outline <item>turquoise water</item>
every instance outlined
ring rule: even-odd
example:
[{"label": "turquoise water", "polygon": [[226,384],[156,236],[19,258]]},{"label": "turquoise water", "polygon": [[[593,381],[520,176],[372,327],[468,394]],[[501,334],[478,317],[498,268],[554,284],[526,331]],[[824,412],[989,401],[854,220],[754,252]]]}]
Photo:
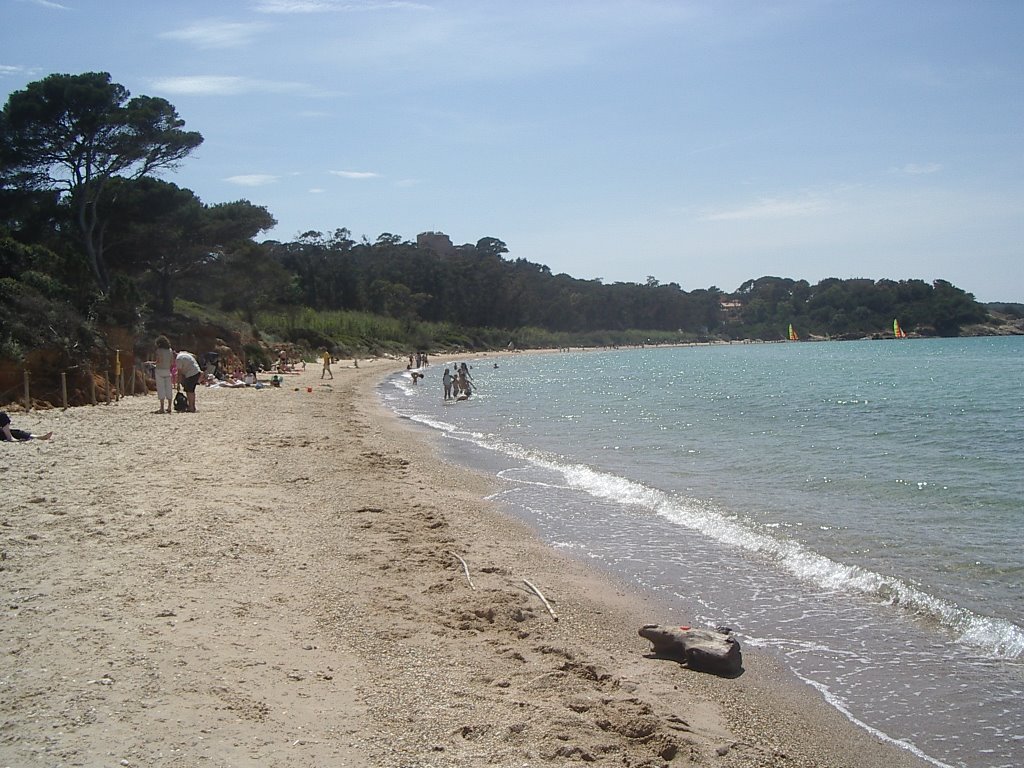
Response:
[{"label": "turquoise water", "polygon": [[535,527],[545,540],[670,600],[679,614],[650,621],[732,626],[745,644],[773,653],[852,721],[940,766],[1024,766],[1024,338],[963,339],[728,345],[532,355],[469,360],[478,391],[469,401],[444,405],[440,393],[445,360],[435,360],[418,386],[400,375],[381,387],[385,400],[395,411],[441,433],[453,457],[501,476],[500,502]]}]

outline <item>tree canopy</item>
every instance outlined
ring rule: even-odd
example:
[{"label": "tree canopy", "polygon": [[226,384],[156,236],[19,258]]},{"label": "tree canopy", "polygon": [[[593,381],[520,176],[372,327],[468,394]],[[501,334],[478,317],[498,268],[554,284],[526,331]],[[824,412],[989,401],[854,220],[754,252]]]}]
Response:
[{"label": "tree canopy", "polygon": [[185,131],[174,107],[164,99],[145,96],[131,98],[128,89],[112,81],[109,73],[93,72],[76,75],[54,74],[11,94],[0,115],[0,188],[6,191],[15,190],[25,193],[56,190],[70,213],[98,288],[104,293],[110,289],[110,276],[104,253],[104,239],[108,215],[104,207],[109,201],[107,192],[113,178],[138,179],[174,166],[203,142],[200,133]]},{"label": "tree canopy", "polygon": [[790,323],[799,329],[800,335],[836,338],[857,338],[883,333],[898,318],[903,327],[928,334],[954,336],[964,324],[984,322],[988,313],[971,295],[943,280],[938,280],[931,284],[921,280],[884,280],[827,278],[812,286],[807,281],[765,276],[742,284],[735,295],[741,307],[732,314],[735,330],[753,338],[778,339]]},{"label": "tree canopy", "polygon": [[662,283],[652,275],[643,283],[604,283],[600,280],[582,280],[563,274],[553,275],[545,265],[503,258],[505,244],[490,236],[442,255],[388,232],[373,242],[354,243],[345,229],[331,237],[310,231],[292,243],[266,242],[270,255],[293,280],[295,301],[319,311],[356,310],[439,323],[506,328],[536,327],[554,332],[580,334],[595,331],[651,330],[686,338],[728,338],[783,339],[789,322],[799,325],[803,337],[856,338],[883,333],[897,316],[908,329],[928,334],[955,335],[963,324],[983,321],[987,311],[969,294],[945,282],[903,281],[829,278],[813,286],[806,281],[767,276],[746,281],[731,297],[715,286],[685,292],[677,283]]},{"label": "tree canopy", "polygon": [[154,294],[156,312],[165,315],[172,313],[175,283],[224,257],[232,250],[249,241],[260,232],[272,228],[276,222],[266,209],[244,200],[207,206],[191,191],[161,180],[144,178],[136,181],[114,180],[110,204],[111,220],[107,235],[109,261],[119,271],[148,285]]}]

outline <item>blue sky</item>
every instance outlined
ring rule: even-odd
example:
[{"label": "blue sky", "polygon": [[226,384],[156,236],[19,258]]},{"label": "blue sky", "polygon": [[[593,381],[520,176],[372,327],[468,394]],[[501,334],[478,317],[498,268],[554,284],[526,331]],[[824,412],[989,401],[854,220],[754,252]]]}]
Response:
[{"label": "blue sky", "polygon": [[947,279],[984,301],[1024,301],[1024,2],[1017,0],[831,0],[780,2],[534,1],[212,0],[0,0],[0,97],[54,72],[107,71],[134,94],[165,97],[206,142],[167,179],[194,190],[206,204],[245,199],[267,207],[280,223],[266,236],[287,241],[306,231],[348,228],[357,239],[389,232],[411,240],[421,231],[446,231],[457,245],[496,236],[520,257],[587,280],[677,282],[686,290],[715,286],[731,292],[747,279],[769,274],[814,282],[827,277]]}]

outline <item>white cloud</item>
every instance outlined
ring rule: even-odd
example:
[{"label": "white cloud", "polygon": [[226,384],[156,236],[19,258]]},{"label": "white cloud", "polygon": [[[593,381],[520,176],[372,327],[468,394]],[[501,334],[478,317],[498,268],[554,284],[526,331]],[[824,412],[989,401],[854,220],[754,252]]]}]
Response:
[{"label": "white cloud", "polygon": [[935,173],[941,171],[943,167],[940,163],[933,162],[922,164],[917,164],[911,163],[905,165],[896,170],[902,173],[910,175],[923,175]]},{"label": "white cloud", "polygon": [[779,219],[810,216],[824,212],[829,208],[823,200],[813,198],[794,200],[783,200],[771,198],[766,198],[757,202],[742,207],[723,210],[708,210],[702,213],[698,218],[703,221],[775,220]]},{"label": "white cloud", "polygon": [[911,63],[895,71],[897,78],[917,88],[928,91],[939,91],[952,88],[969,88],[977,84],[988,83],[1003,76],[999,68],[986,63],[983,58],[969,65],[958,65],[948,62]]},{"label": "white cloud", "polygon": [[263,186],[274,183],[281,177],[269,174],[249,174],[245,175],[239,175],[228,177],[223,180],[241,186],[254,187]]},{"label": "white cloud", "polygon": [[343,0],[258,0],[253,7],[257,12],[283,14],[293,14],[338,12],[371,11],[399,9],[427,9],[431,6],[422,3],[399,0],[363,0],[359,1]]},{"label": "white cloud", "polygon": [[200,48],[226,48],[242,46],[250,43],[259,32],[266,28],[265,24],[229,22],[216,20],[209,20],[195,23],[183,28],[167,32],[161,33],[160,37],[188,42]]},{"label": "white cloud", "polygon": [[156,89],[170,93],[183,94],[202,94],[221,95],[246,92],[249,88],[247,81],[243,78],[232,76],[189,76],[184,77],[170,77],[155,79],[152,84]]},{"label": "white cloud", "polygon": [[380,174],[373,172],[343,171],[329,171],[332,175],[336,175],[348,179],[363,179],[376,178],[380,176]]},{"label": "white cloud", "polygon": [[34,4],[42,7],[63,10],[70,10],[69,7],[56,2],[52,2],[51,0],[30,0]]},{"label": "white cloud", "polygon": [[302,13],[316,13],[334,10],[336,4],[328,0],[262,0],[254,5],[256,11],[264,13],[279,13],[283,14]]},{"label": "white cloud", "polygon": [[919,62],[905,65],[896,71],[897,78],[917,87],[932,90],[940,89],[948,86],[948,77],[940,68],[928,63]]},{"label": "white cloud", "polygon": [[307,191],[312,194],[320,194],[327,191],[321,188],[311,188]]},{"label": "white cloud", "polygon": [[155,89],[168,93],[177,94],[210,95],[232,95],[264,92],[303,92],[311,90],[307,85],[295,82],[256,80],[235,76],[200,75],[189,76],[158,78],[151,81]]}]

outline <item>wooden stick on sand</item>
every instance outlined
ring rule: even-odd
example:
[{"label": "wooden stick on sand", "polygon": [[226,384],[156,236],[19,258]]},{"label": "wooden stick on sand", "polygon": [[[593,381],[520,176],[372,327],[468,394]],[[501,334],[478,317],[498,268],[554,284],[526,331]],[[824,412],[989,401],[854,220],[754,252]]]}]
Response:
[{"label": "wooden stick on sand", "polygon": [[548,601],[536,586],[526,579],[524,577],[523,581],[541,600],[555,622],[559,620],[557,615],[550,605]]},{"label": "wooden stick on sand", "polygon": [[464,559],[454,552],[450,552],[453,556],[457,558],[461,563],[468,582],[471,588],[471,589],[475,590],[476,588],[472,581],[470,577],[468,566]]}]

